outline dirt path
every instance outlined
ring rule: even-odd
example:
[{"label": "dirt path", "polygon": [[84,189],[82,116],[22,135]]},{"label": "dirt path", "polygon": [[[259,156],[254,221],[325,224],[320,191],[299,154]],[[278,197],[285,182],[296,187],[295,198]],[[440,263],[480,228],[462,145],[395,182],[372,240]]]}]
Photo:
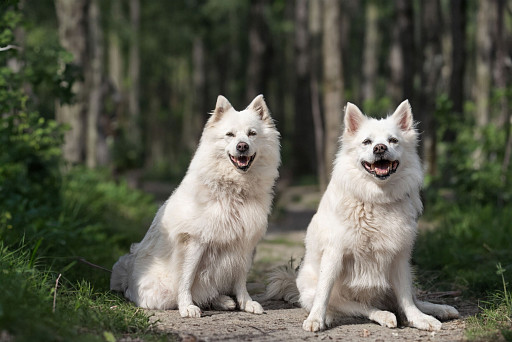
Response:
[{"label": "dirt path", "polygon": [[[231,312],[219,311],[204,311],[203,317],[197,319],[189,318],[181,318],[177,310],[147,310],[157,330],[167,333],[176,334],[184,341],[328,341],[332,340],[361,341],[462,341],[464,337],[465,322],[464,318],[476,312],[476,305],[456,298],[451,298],[440,301],[436,301],[454,305],[461,313],[463,318],[443,323],[443,329],[438,332],[426,332],[411,328],[404,328],[390,329],[382,327],[365,319],[345,318],[337,322],[333,328],[319,333],[310,333],[302,330],[302,322],[307,316],[306,312],[302,309],[281,301],[266,301],[261,303],[266,312],[262,315],[256,315],[238,311]],[[252,295],[260,293],[264,290],[264,283],[267,272],[277,265],[284,265],[292,258],[299,260],[303,254],[304,248],[302,243],[304,232],[298,231],[270,232],[258,246],[253,269],[250,274],[248,288]]]},{"label": "dirt path", "polygon": [[338,322],[336,326],[323,332],[315,333],[306,332],[302,328],[302,322],[307,316],[305,311],[280,301],[268,301],[262,303],[265,310],[264,315],[255,315],[243,312],[204,311],[204,316],[198,319],[181,318],[176,310],[170,311],[153,311],[152,319],[156,321],[156,329],[170,333],[177,333],[182,339],[190,341],[316,341],[320,340],[371,341],[460,341],[464,339],[464,333],[465,321],[461,319],[443,323],[442,330],[437,332],[426,332],[411,328],[387,329],[367,320],[350,318]]}]

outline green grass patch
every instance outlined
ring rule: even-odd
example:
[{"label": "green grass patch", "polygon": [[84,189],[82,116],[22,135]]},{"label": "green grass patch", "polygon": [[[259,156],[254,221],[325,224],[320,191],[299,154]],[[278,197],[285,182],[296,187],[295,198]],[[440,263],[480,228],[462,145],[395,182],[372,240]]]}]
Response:
[{"label": "green grass patch", "polygon": [[136,307],[116,294],[103,290],[95,290],[90,282],[83,280],[74,284],[61,277],[57,285],[57,273],[47,270],[40,270],[30,265],[30,254],[22,249],[11,250],[0,244],[0,282],[2,286],[2,296],[0,296],[0,329],[10,336],[14,336],[16,341],[57,341],[61,340],[86,341],[103,341],[109,336],[119,338],[124,336],[137,337],[142,337],[146,340],[156,340],[173,336],[163,336],[152,332],[149,318],[142,309]]},{"label": "green grass patch", "polygon": [[501,340],[512,341],[512,295],[509,291],[504,275],[505,271],[499,263],[497,266],[497,274],[501,276],[503,287],[503,291],[496,291],[490,295],[489,299],[481,303],[481,313],[474,317],[470,317],[467,322],[467,335],[470,340],[488,340]]}]

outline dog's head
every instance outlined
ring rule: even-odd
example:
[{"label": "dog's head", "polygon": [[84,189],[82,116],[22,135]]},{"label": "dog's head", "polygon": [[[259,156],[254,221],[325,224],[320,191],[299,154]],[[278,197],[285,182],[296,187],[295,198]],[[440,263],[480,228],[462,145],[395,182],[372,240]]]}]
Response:
[{"label": "dog's head", "polygon": [[279,134],[276,129],[268,108],[262,95],[257,96],[245,110],[241,111],[236,111],[225,97],[220,95],[217,100],[216,107],[209,119],[205,130],[216,146],[217,158],[218,159],[227,161],[225,167],[232,167],[240,173],[244,174],[250,171],[257,162],[260,157],[268,158],[269,154],[277,154],[277,156],[271,156],[279,162],[279,144],[278,142]]},{"label": "dog's head", "polygon": [[348,103],[345,109],[344,123],[345,127],[342,139],[344,149],[353,157],[358,169],[372,179],[383,184],[395,174],[411,166],[411,160],[415,163],[412,166],[416,167],[416,154],[417,134],[415,129],[410,103],[406,100],[398,106],[393,114],[384,119],[379,120],[366,117],[353,103]]}]

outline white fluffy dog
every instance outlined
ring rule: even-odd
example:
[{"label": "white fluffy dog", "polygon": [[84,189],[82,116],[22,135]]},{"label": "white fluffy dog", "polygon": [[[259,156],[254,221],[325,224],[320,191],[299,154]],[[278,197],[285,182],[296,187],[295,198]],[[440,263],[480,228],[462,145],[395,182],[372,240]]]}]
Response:
[{"label": "white fluffy dog", "polygon": [[197,151],[181,184],[159,210],[143,240],[139,243],[133,244],[129,254],[122,256],[114,266],[111,281],[111,289],[123,292],[126,297],[140,307],[154,309],[178,309],[182,317],[201,317],[201,308],[210,307],[222,310],[233,310],[237,303],[229,296],[234,295],[241,310],[260,314],[264,311],[259,303],[252,300],[246,288],[247,275],[252,263],[255,247],[266,231],[273,195],[273,187],[278,174],[280,159],[279,135],[263,97],[259,94],[245,110],[237,112],[223,95],[218,97],[215,110],[205,126]]},{"label": "white fluffy dog", "polygon": [[[396,310],[404,314],[410,326],[425,330],[439,330],[442,324],[431,315],[444,319],[459,317],[457,310],[450,306],[418,301],[414,296],[409,262],[417,230],[417,220],[422,211],[420,194],[423,178],[422,166],[416,150],[418,137],[414,126],[411,108],[408,101],[404,101],[391,116],[381,120],[366,117],[355,105],[348,103],[345,112],[342,146],[337,155],[331,180],[316,213],[308,227],[305,241],[306,253],[299,270],[296,282],[300,305],[310,313],[302,325],[305,331],[323,330],[332,323],[337,314],[362,316],[388,327],[393,328],[397,326],[396,314],[385,310]],[[267,291],[268,297],[279,298],[294,297],[293,288],[289,286],[295,275],[289,270],[279,269],[272,276]]]}]

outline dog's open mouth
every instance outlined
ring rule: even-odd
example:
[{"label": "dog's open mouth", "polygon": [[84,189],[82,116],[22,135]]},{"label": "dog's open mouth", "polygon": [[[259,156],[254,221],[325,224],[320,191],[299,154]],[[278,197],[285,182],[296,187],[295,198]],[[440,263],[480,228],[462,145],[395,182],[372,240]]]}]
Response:
[{"label": "dog's open mouth", "polygon": [[374,162],[375,163],[370,163],[365,161],[361,162],[366,171],[380,179],[384,179],[388,178],[391,174],[395,173],[399,165],[399,161],[397,160],[393,161],[387,160],[382,159]]},{"label": "dog's open mouth", "polygon": [[230,159],[234,166],[243,171],[247,171],[250,167],[255,158],[256,154],[255,152],[252,156],[247,156],[243,155],[239,156],[233,156],[229,154]]}]

